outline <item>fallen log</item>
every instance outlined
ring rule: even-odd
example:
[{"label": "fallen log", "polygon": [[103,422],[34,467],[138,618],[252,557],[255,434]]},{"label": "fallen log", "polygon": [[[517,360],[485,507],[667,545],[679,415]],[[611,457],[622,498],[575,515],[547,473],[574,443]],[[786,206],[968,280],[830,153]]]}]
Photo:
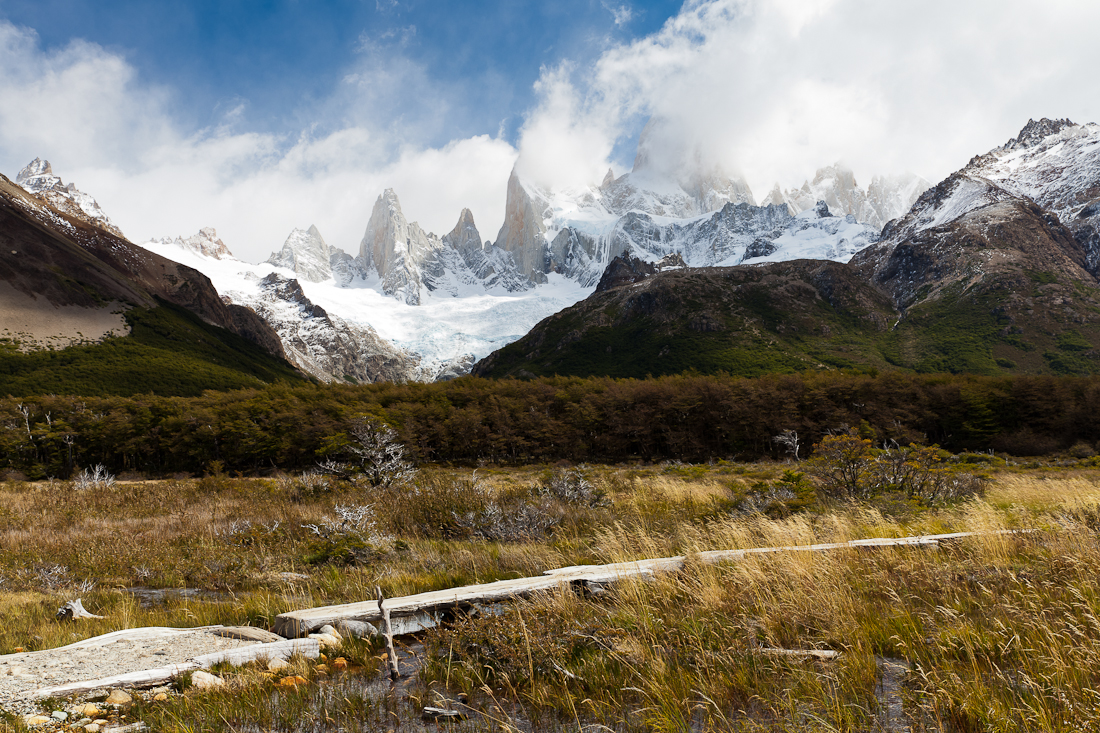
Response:
[{"label": "fallen log", "polygon": [[137,688],[150,687],[166,684],[178,675],[208,668],[223,661],[238,666],[260,659],[287,659],[295,653],[310,658],[317,658],[321,652],[317,639],[294,639],[265,644],[258,644],[199,656],[187,662],[152,669],[120,674],[98,679],[78,681],[57,686],[39,689],[30,694],[32,698],[64,697],[85,693],[98,688],[123,687]]},{"label": "fallen log", "polygon": [[[675,556],[601,565],[582,565],[547,570],[541,575],[416,594],[386,600],[395,636],[414,632],[437,625],[441,611],[515,599],[568,584],[602,585],[630,578],[650,578],[659,573],[674,572],[683,568],[688,556]],[[942,541],[989,534],[1013,534],[1018,530],[1000,530],[988,533],[965,532],[896,538],[873,538],[836,543],[699,552],[692,557],[707,564],[740,561],[750,555],[795,552],[818,552],[848,549],[891,547],[935,547]],[[376,600],[286,612],[277,616],[273,628],[274,633],[287,638],[302,637],[327,624],[335,625],[341,621],[377,622],[383,618]]]}]

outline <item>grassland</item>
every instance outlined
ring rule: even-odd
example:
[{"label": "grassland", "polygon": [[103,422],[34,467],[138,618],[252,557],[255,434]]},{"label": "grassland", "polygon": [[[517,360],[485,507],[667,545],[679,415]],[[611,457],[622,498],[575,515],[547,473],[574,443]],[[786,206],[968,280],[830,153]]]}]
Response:
[{"label": "grassland", "polygon": [[[717,566],[696,563],[651,582],[624,582],[592,597],[563,590],[430,630],[401,653],[418,655],[419,674],[394,686],[383,680],[378,648],[349,640],[340,653],[353,663],[346,673],[298,661],[294,670],[312,683],[289,693],[260,669],[222,670],[231,682],[228,692],[178,694],[163,702],[139,702],[132,715],[163,731],[420,729],[421,707],[462,698],[473,712],[459,730],[904,730],[1089,730],[1100,724],[1096,695],[1100,664],[1100,470],[998,467],[985,497],[931,507],[893,495],[858,504],[825,504],[790,491],[790,464],[672,465],[586,468],[587,488],[556,467],[421,471],[416,490],[365,488],[310,476],[241,479],[218,475],[77,489],[67,482],[4,483],[0,492],[0,652],[51,647],[116,629],[144,625],[245,624],[267,626],[283,610],[370,598],[377,583],[390,596],[540,572],[549,567],[670,555],[711,549],[800,544],[871,537],[1009,528],[1035,531],[965,540],[938,548],[769,555]],[[105,620],[63,625],[52,620],[57,606],[76,595]],[[138,587],[205,591],[144,606],[133,590]],[[775,655],[773,649],[840,651],[835,662]],[[350,508],[368,507],[353,527],[332,521]]]}]

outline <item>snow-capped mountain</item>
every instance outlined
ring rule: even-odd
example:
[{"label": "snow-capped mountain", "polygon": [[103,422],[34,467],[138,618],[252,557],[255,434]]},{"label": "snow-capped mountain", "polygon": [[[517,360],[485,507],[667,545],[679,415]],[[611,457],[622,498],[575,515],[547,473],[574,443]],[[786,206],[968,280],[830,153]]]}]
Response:
[{"label": "snow-capped mountain", "polygon": [[287,358],[303,371],[325,382],[344,381],[364,383],[383,381],[401,382],[422,379],[418,359],[381,338],[372,327],[347,322],[309,301],[298,281],[273,272],[258,281],[251,292],[231,291],[223,293],[223,297],[232,302],[250,307],[273,327],[282,342]]},{"label": "snow-capped mountain", "polygon": [[[956,281],[968,288],[1010,264],[1032,271],[1054,273],[1069,280],[1095,280],[1100,249],[1100,125],[1078,125],[1066,120],[1030,120],[1017,137],[984,155],[976,156],[964,167],[924,193],[905,216],[886,225],[880,241],[856,255],[852,263],[889,290],[902,306]],[[962,253],[978,248],[978,260]]]},{"label": "snow-capped mountain", "polygon": [[1057,216],[1062,224],[1072,231],[1076,240],[1085,248],[1089,268],[1095,275],[1100,269],[1100,124],[1078,125],[1067,119],[1057,120],[1043,119],[1039,121],[1030,120],[1017,137],[984,156],[973,159],[962,172],[972,179],[983,178],[1016,195],[1027,197]]},{"label": "snow-capped mountain", "polygon": [[120,237],[125,236],[110,220],[93,197],[77,189],[73,183],[64,184],[59,176],[54,175],[49,162],[37,157],[17,174],[16,183],[28,192],[38,196],[57,209],[108,231]]},{"label": "snow-capped mountain", "polygon": [[1088,254],[1091,269],[1095,270],[1100,253],[1100,126],[1096,124],[1079,125],[1067,120],[1030,120],[1017,137],[983,155],[975,156],[966,166],[923,194],[906,215],[887,226],[877,250],[888,248],[923,231],[945,226],[990,205],[1026,199],[1055,215],[1061,224],[1069,228]]},{"label": "snow-capped mountain", "polygon": [[[844,260],[877,238],[878,228],[859,223],[853,215],[833,217],[827,207],[815,207],[794,217],[787,205],[754,206],[747,188],[721,177],[711,194],[691,198],[680,189],[676,196],[654,191],[652,180],[644,174],[631,173],[614,180],[606,179],[603,188],[581,191],[549,192],[523,181],[514,170],[509,182],[506,220],[496,243],[513,254],[521,273],[537,283],[554,271],[587,287],[594,287],[607,265],[620,254],[652,261],[678,252],[690,267],[701,267],[804,258]],[[712,205],[718,208],[686,217],[667,214],[695,211]],[[751,201],[730,201],[730,195]]]},{"label": "snow-capped mountain", "polygon": [[[424,287],[420,304],[413,307],[383,292],[377,272],[366,272],[358,259],[329,246],[332,276],[317,282],[290,267],[308,271],[309,251],[317,252],[321,235],[298,229],[287,238],[283,248],[265,262],[255,265],[235,259],[226,249],[220,257],[185,243],[208,239],[204,234],[148,241],[141,246],[205,273],[225,300],[254,309],[268,320],[282,341],[288,359],[304,371],[326,381],[378,381],[435,381],[465,374],[476,359],[516,339],[544,317],[583,298],[587,291],[557,276],[539,290],[511,292],[504,288],[484,288],[494,279],[489,266],[484,277],[457,297],[445,290]],[[440,251],[443,256],[466,249],[478,255],[476,229],[467,211]]]},{"label": "snow-capped mountain", "polygon": [[327,245],[316,227],[311,225],[309,230],[293,229],[280,251],[271,255],[266,262],[270,264],[292,270],[299,276],[311,282],[322,282],[333,277],[332,258],[334,251],[341,252]]},{"label": "snow-capped mountain", "polygon": [[454,229],[442,238],[424,231],[416,222],[409,223],[404,216],[396,193],[388,188],[375,202],[355,263],[366,277],[377,275],[382,292],[395,297],[409,305],[419,305],[425,292],[436,291],[455,297],[499,290],[514,292],[528,289],[532,283],[518,274],[512,256],[487,242],[482,242],[470,211],[464,208]]},{"label": "snow-capped mountain", "polygon": [[166,238],[152,241],[161,245],[169,245],[185,251],[218,260],[227,259],[233,259],[232,253],[218,236],[215,229],[211,227],[201,228],[198,233],[187,238],[177,237],[173,239]]},{"label": "snow-capped mountain", "polygon": [[852,171],[839,163],[818,170],[812,180],[805,181],[800,188],[783,191],[777,183],[764,200],[763,204],[784,204],[793,215],[815,207],[819,201],[824,201],[835,216],[851,215],[859,222],[880,230],[889,221],[904,215],[931,184],[918,176],[910,173],[886,177],[874,176],[866,191],[859,186]]}]

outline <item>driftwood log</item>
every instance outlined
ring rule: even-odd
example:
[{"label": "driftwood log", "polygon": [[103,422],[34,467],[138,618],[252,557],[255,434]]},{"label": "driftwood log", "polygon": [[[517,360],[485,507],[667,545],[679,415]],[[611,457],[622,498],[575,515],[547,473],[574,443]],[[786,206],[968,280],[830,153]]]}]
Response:
[{"label": "driftwood log", "polygon": [[[582,565],[546,570],[543,575],[454,588],[389,599],[385,603],[391,620],[393,636],[413,633],[437,625],[443,611],[484,605],[510,600],[566,585],[597,587],[629,578],[650,578],[659,573],[678,571],[683,568],[687,556],[678,556],[604,565]],[[940,543],[973,536],[993,534],[1013,534],[1016,530],[1001,530],[993,533],[966,532],[897,538],[874,538],[837,543],[699,552],[691,557],[706,564],[735,562],[757,554],[800,552],[816,552],[885,547],[937,547]],[[327,624],[337,625],[341,621],[379,622],[384,618],[377,600],[287,612],[276,617],[273,631],[283,637],[302,637]]]},{"label": "driftwood log", "polygon": [[288,640],[265,644],[258,644],[200,656],[183,663],[91,680],[79,681],[58,686],[38,689],[31,694],[35,698],[61,697],[88,692],[98,688],[123,687],[152,687],[165,684],[180,674],[208,668],[218,663],[225,662],[236,665],[241,665],[257,660],[287,659],[295,653],[310,658],[317,658],[321,652],[318,640],[309,638]]},{"label": "driftwood log", "polygon": [[62,621],[66,620],[73,621],[81,619],[102,619],[106,617],[93,614],[84,609],[81,598],[73,601],[69,601],[59,608],[55,616],[57,620]]}]

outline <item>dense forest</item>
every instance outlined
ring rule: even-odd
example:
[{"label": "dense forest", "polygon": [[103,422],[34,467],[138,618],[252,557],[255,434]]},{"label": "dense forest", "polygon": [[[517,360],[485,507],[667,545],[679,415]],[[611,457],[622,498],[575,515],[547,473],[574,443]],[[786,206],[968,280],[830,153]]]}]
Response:
[{"label": "dense forest", "polygon": [[110,470],[163,475],[179,472],[204,472],[216,467],[247,473],[307,468],[328,457],[339,457],[348,441],[347,431],[353,418],[370,414],[392,425],[418,461],[468,464],[572,461],[583,462],[750,460],[780,454],[773,437],[786,430],[796,431],[805,447],[832,432],[851,427],[878,441],[937,443],[952,450],[995,450],[1017,455],[1041,455],[1077,447],[1078,453],[1100,441],[1100,377],[917,375],[894,372],[875,374],[832,372],[750,378],[684,375],[644,380],[557,377],[532,380],[487,380],[469,377],[439,384],[287,385],[204,394],[198,397],[48,397],[0,399],[0,470],[20,472],[30,478],[65,477],[80,467],[103,464]]}]

